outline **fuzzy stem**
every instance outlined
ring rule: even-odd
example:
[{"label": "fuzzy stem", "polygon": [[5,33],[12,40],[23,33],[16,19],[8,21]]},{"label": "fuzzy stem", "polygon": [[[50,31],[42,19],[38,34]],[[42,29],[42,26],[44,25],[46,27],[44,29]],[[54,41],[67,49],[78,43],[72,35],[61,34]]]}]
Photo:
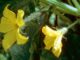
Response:
[{"label": "fuzzy stem", "polygon": [[24,19],[25,23],[29,21],[37,19],[40,15],[41,15],[42,11],[47,11],[49,8],[49,6],[43,8],[39,11],[37,11],[32,13]]}]

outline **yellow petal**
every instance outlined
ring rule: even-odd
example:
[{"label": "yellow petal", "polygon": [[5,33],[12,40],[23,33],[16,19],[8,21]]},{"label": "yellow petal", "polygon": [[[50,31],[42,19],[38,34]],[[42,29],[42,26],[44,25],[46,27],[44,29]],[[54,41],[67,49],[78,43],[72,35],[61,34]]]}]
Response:
[{"label": "yellow petal", "polygon": [[57,57],[59,57],[61,52],[62,46],[62,35],[58,35],[54,43],[52,50],[53,54]]},{"label": "yellow petal", "polygon": [[44,26],[42,29],[43,34],[44,32],[45,38],[44,39],[45,49],[50,50],[52,47],[52,53],[57,57],[59,57],[61,53],[62,48],[62,44],[61,39],[62,41],[62,36],[67,32],[67,28],[63,28],[56,31],[57,30],[54,30],[47,26]]},{"label": "yellow petal", "polygon": [[45,49],[50,50],[53,45],[56,38],[56,35],[55,37],[45,36],[44,40],[45,48]]},{"label": "yellow petal", "polygon": [[19,33],[19,29],[18,28],[17,37],[17,44],[22,45],[20,44],[24,44],[28,42],[28,37],[26,37],[22,35]]},{"label": "yellow petal", "polygon": [[44,26],[42,29],[42,33],[43,31],[44,35],[51,36],[57,36],[58,34],[58,32],[54,30],[53,30],[49,27],[48,26]]},{"label": "yellow petal", "polygon": [[13,23],[16,23],[16,19],[15,21],[16,17],[16,14],[10,10],[8,8],[9,5],[8,5],[4,8],[3,15],[3,16],[7,18],[7,19]]},{"label": "yellow petal", "polygon": [[11,30],[15,29],[14,23],[13,25],[7,18],[3,17],[2,17],[0,25],[0,32],[6,33],[7,32]]},{"label": "yellow petal", "polygon": [[7,33],[4,35],[4,39],[2,41],[2,45],[5,51],[7,51],[16,41],[16,31],[18,30],[15,30],[11,31]]},{"label": "yellow petal", "polygon": [[61,48],[56,50],[52,49],[52,53],[57,57],[59,57],[61,53]]},{"label": "yellow petal", "polygon": [[24,14],[24,11],[22,10],[18,10],[17,17],[17,23],[19,27],[23,26],[24,24],[23,18]]}]

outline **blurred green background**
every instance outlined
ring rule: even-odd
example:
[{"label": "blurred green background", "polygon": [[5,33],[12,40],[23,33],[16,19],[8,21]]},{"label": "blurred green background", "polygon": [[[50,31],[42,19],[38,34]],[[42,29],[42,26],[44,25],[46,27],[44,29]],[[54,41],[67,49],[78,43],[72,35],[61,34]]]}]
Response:
[{"label": "blurred green background", "polygon": [[[20,46],[19,46],[16,44],[15,44],[11,47],[7,53],[5,52],[4,51],[1,45],[1,39],[0,42],[0,60],[80,60],[80,24],[77,24],[74,28],[69,30],[67,34],[65,35],[66,39],[63,39],[63,46],[61,56],[58,58],[57,58],[49,51],[43,50],[45,49],[39,49],[44,47],[40,47],[44,45],[39,44],[43,42],[41,41],[40,43],[40,39],[42,39],[39,32],[35,35],[35,33],[39,30],[40,26],[39,27],[39,22],[35,20],[36,21],[31,21],[25,24],[27,24],[25,27],[24,32],[29,32],[26,34],[30,36],[29,42],[27,44]],[[18,8],[19,9],[23,9],[25,13],[25,14],[24,18],[31,14],[31,13],[35,11],[35,7],[40,6],[39,2],[41,1],[39,0],[0,0],[0,17],[1,19],[4,8],[7,4],[10,4],[9,9],[10,9],[16,13],[17,13]],[[75,16],[67,14],[64,14],[73,22],[75,20]],[[65,0],[61,0],[62,2],[67,3],[67,1]],[[43,20],[47,18],[46,16]],[[64,23],[66,23],[65,21]]]}]

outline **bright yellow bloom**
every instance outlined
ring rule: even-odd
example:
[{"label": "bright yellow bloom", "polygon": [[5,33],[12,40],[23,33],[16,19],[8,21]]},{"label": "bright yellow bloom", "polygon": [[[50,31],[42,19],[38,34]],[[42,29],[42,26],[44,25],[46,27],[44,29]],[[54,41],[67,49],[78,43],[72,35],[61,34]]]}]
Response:
[{"label": "bright yellow bloom", "polygon": [[4,10],[3,13],[3,17],[1,19],[0,28],[0,32],[1,32],[5,33],[4,38],[2,42],[3,47],[5,51],[8,49],[17,41],[17,44],[21,44],[19,45],[24,44],[28,41],[28,37],[26,37],[20,34],[19,32],[19,28],[21,28],[24,24],[23,18],[24,14],[23,10],[18,10],[17,16],[15,13],[8,9],[8,5],[7,5]]},{"label": "bright yellow bloom", "polygon": [[52,47],[52,53],[57,57],[59,57],[61,52],[62,44],[62,42],[61,41],[64,34],[67,30],[66,28],[61,29],[56,31],[57,30],[54,30],[47,26],[44,26],[42,29],[43,34],[44,32],[45,38],[44,39],[45,49],[50,50]]}]

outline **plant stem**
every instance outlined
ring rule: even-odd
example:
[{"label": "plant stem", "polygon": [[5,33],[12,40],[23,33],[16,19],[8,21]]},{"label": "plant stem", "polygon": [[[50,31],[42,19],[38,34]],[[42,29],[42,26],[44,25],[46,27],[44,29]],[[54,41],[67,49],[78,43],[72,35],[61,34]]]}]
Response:
[{"label": "plant stem", "polygon": [[80,11],[80,6],[78,2],[76,1],[78,0],[72,0],[72,1],[76,8]]},{"label": "plant stem", "polygon": [[70,0],[67,0],[70,5],[73,6]]},{"label": "plant stem", "polygon": [[67,27],[69,29],[74,26],[79,22],[79,19],[76,20],[76,21]]},{"label": "plant stem", "polygon": [[77,8],[73,7],[72,6],[62,2],[59,2],[55,0],[48,0],[46,1],[50,4],[54,4],[53,5],[57,6],[57,8],[65,13],[71,14],[76,16],[80,16],[79,12]]}]

